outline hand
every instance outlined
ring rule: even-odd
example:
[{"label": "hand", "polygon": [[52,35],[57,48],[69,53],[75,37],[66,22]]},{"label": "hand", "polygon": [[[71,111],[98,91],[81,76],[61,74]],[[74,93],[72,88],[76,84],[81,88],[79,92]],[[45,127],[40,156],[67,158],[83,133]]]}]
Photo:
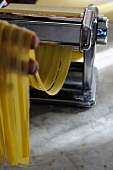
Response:
[{"label": "hand", "polygon": [[[35,74],[39,67],[38,62],[30,58],[29,61],[29,65],[28,74]],[[9,3],[13,2],[18,3],[23,3],[21,2],[26,3],[34,3],[37,1],[35,0],[5,0]],[[31,49],[34,49],[38,46],[39,40],[37,36],[34,36],[32,39],[31,45]],[[4,0],[0,0],[0,4],[2,1]]]},{"label": "hand", "polygon": [[[38,62],[30,58],[29,61],[29,67],[28,74],[35,74],[39,67]],[[38,45],[39,44],[39,40],[37,36],[33,36],[32,39],[31,45],[31,49],[35,49]]]}]

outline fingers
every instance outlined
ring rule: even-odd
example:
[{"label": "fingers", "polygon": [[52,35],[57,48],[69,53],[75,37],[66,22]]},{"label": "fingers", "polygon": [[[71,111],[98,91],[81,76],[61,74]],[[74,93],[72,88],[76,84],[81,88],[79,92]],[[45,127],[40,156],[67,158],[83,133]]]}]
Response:
[{"label": "fingers", "polygon": [[29,67],[28,74],[35,74],[39,67],[38,62],[30,58],[29,61]]},{"label": "fingers", "polygon": [[38,44],[39,44],[39,40],[37,36],[35,34],[32,38],[31,45],[31,49],[33,49],[37,48]]},{"label": "fingers", "polygon": [[[39,66],[37,61],[30,58],[29,61],[29,65],[28,74],[35,74],[36,72],[37,70],[38,72]],[[34,49],[38,47],[39,41],[38,37],[35,35],[32,37],[31,45],[31,49]]]}]

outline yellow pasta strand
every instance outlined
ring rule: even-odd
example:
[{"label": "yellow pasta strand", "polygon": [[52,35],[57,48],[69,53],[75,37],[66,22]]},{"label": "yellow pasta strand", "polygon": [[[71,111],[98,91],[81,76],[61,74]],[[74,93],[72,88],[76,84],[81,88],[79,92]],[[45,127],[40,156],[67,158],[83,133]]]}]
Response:
[{"label": "yellow pasta strand", "polygon": [[25,29],[20,28],[14,25],[11,25],[6,22],[2,21],[0,21],[0,86],[1,84],[0,93],[0,161],[4,160],[4,155],[8,164],[11,164],[16,165],[19,163],[23,163],[27,164],[29,161],[29,80],[27,75],[28,71],[28,61],[29,59],[28,54],[30,46],[31,39],[34,34],[34,33]]},{"label": "yellow pasta strand", "polygon": [[2,162],[4,158],[5,154],[4,156],[4,150],[5,148],[4,149],[3,138],[3,129],[2,118],[2,114],[1,113],[2,113],[1,100],[0,98],[0,163],[1,162]]},{"label": "yellow pasta strand", "polygon": [[83,58],[83,53],[78,51],[74,51],[73,49],[72,53],[72,57],[71,61],[74,62],[75,62],[80,59]]},{"label": "yellow pasta strand", "polygon": [[[50,66],[45,69],[43,66],[43,71],[44,69],[46,70],[42,72],[40,71],[35,74],[35,76],[30,76],[30,82],[32,86],[38,89],[45,91],[50,95],[54,95],[58,93],[62,87],[64,83],[65,79],[67,75],[71,60],[72,54],[72,48],[67,46],[54,46],[56,45],[52,46],[53,49],[54,49],[54,55],[53,55],[52,56],[50,52],[50,56],[47,55],[49,54],[45,52],[45,56],[44,65],[46,65],[46,63],[50,63],[52,64]],[[40,66],[40,61],[44,59],[42,58],[39,53],[36,57],[37,61],[38,60]],[[35,58],[35,52],[34,54],[33,52],[29,55],[33,58]],[[48,44],[47,50],[48,52],[48,48],[50,48],[51,46],[49,45]],[[52,63],[52,57],[53,59],[54,57],[53,62],[55,61],[55,63]],[[43,50],[44,52],[45,48],[43,45]],[[37,50],[40,49],[40,46],[39,46]],[[49,68],[49,72],[47,71]],[[53,51],[52,50],[52,55],[53,53]],[[50,73],[52,74],[47,74]],[[54,60],[55,58],[56,60]]]}]

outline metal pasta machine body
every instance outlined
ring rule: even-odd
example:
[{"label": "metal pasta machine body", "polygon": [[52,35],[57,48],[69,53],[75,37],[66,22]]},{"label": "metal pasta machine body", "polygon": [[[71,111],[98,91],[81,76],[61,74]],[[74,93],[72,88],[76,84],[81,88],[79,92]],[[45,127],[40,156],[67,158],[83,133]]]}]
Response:
[{"label": "metal pasta machine body", "polygon": [[0,13],[0,18],[9,22],[29,29],[35,31],[41,41],[51,42],[55,42],[62,45],[66,45],[73,46],[73,50],[83,53],[83,61],[79,62],[72,62],[70,66],[69,72],[62,89],[57,95],[53,96],[49,96],[43,92],[36,90],[32,88],[30,92],[32,102],[33,101],[37,101],[41,103],[45,103],[64,104],[77,106],[84,107],[89,107],[95,104],[96,100],[96,86],[97,70],[94,66],[94,61],[96,49],[96,45],[105,45],[107,42],[107,35],[108,19],[102,15],[99,15],[98,8],[93,5],[90,5],[77,17],[72,16],[68,17],[64,17],[52,15],[48,16],[24,14],[12,13]]}]

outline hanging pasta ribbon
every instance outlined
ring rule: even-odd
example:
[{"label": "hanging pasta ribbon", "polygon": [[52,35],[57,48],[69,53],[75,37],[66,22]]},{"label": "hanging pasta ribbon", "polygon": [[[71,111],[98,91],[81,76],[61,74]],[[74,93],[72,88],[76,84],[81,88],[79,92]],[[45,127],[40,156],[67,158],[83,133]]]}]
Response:
[{"label": "hanging pasta ribbon", "polygon": [[[29,161],[29,78],[30,80],[30,84],[36,89],[44,91],[50,95],[54,95],[59,92],[63,85],[68,72],[71,61],[74,60],[74,61],[83,56],[81,55],[83,54],[73,51],[72,47],[66,46],[62,46],[50,43],[51,44],[40,44],[39,48],[30,51],[30,56],[38,61],[40,69],[34,76],[27,76],[28,70],[28,59],[29,61],[28,55],[30,46],[31,38],[34,33],[26,29],[17,27],[18,26],[12,25],[12,26],[6,22],[0,21],[0,49],[1,47],[0,54],[0,86],[1,84],[0,91],[0,161],[6,158],[8,164],[16,165],[19,163],[23,163],[27,164]],[[5,9],[7,12],[11,10],[13,12],[18,9],[13,6],[14,9],[8,7]],[[65,14],[69,15],[68,8]],[[73,9],[72,14],[75,15],[74,11]],[[76,15],[78,16],[79,10]],[[59,15],[62,13],[59,11]],[[33,10],[31,7],[31,12]],[[23,72],[24,74],[20,73]]]},{"label": "hanging pasta ribbon", "polygon": [[35,52],[33,51],[30,52],[30,56],[33,58],[37,57],[36,58],[36,59],[39,63],[40,68],[38,72],[33,76],[30,76],[30,84],[35,88],[40,90],[45,91],[50,95],[54,95],[58,93],[62,87],[63,85],[68,72],[71,60],[72,54],[72,48],[67,46],[50,45],[40,45]]},{"label": "hanging pasta ribbon", "polygon": [[[0,21],[0,49],[1,47],[0,54],[0,82],[1,86],[0,91],[0,161],[6,158],[8,164],[16,165],[19,163],[25,163],[25,164],[29,162],[29,80],[27,75],[28,71],[28,54],[30,47],[31,38],[34,34],[34,33],[25,29],[20,28],[14,25],[11,25],[4,21]],[[61,89],[67,75],[71,60],[72,56],[72,47],[65,46],[51,45],[40,45],[35,51],[31,51],[31,56],[36,58],[39,62],[40,68],[39,73],[37,72],[34,76],[30,76],[30,81],[33,86],[34,87],[40,90],[46,91],[49,95],[55,95]]]},{"label": "hanging pasta ribbon", "polygon": [[35,33],[31,32],[26,29],[21,29],[15,25],[11,25],[6,22],[2,21],[0,21],[0,163],[5,157],[6,159],[8,164],[11,164],[16,165],[19,163],[25,163],[25,164],[29,162],[29,80],[27,75],[28,71],[28,51],[29,53],[31,39],[34,34]]}]

